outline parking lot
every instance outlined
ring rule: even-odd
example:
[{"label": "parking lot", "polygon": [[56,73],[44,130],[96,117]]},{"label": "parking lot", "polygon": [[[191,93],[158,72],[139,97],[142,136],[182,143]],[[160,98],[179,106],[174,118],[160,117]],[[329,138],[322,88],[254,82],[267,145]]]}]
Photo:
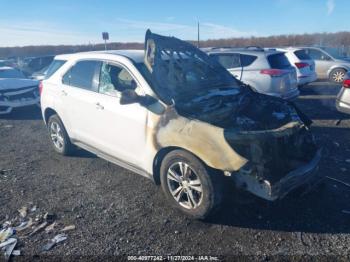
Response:
[{"label": "parking lot", "polygon": [[[319,257],[326,255],[331,256],[350,256],[350,187],[325,177],[324,183],[307,194],[293,193],[281,201],[271,204],[244,193],[230,191],[227,195],[222,209],[213,217],[204,222],[190,220],[169,206],[160,187],[155,186],[151,181],[81,150],[72,157],[63,157],[57,154],[53,150],[38,108],[27,108],[15,111],[9,115],[0,116],[0,219],[1,223],[18,214],[17,209],[32,204],[36,205],[41,212],[49,212],[55,215],[56,221],[64,225],[74,224],[77,228],[69,232],[67,241],[44,254],[40,249],[46,241],[54,236],[43,232],[20,239],[19,246],[25,258],[35,258],[66,256],[71,259],[88,257],[99,259],[117,255],[166,255],[171,254],[232,256],[239,257],[252,256],[258,259],[277,259],[281,256],[292,256],[303,258],[307,255]],[[319,143],[323,148],[323,155],[319,172],[324,175],[350,184],[350,117],[337,112],[334,105],[335,97],[340,87],[324,82],[317,82],[301,88],[301,95],[295,103],[314,121],[312,128]]]}]

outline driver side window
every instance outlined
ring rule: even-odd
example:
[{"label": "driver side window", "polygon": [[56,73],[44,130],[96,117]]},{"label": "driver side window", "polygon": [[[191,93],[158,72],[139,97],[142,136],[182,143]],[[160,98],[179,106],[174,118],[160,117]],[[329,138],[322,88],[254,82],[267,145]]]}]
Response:
[{"label": "driver side window", "polygon": [[114,65],[104,62],[101,68],[99,86],[99,91],[100,93],[112,96],[118,96],[119,93],[125,91],[123,90],[131,89],[135,90],[137,86],[136,82],[128,71],[124,68],[120,66]]}]

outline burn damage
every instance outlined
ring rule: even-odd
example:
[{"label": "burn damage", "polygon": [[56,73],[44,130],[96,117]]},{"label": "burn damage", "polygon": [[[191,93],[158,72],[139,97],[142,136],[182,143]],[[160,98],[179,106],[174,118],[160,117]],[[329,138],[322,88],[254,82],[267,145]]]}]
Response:
[{"label": "burn damage", "polygon": [[167,109],[159,116],[155,116],[153,121],[157,122],[154,138],[157,149],[172,146],[181,147],[195,154],[209,166],[223,171],[232,178],[237,185],[265,199],[273,200],[282,197],[291,190],[313,178],[320,158],[320,153],[309,130],[311,121],[290,102],[277,98],[256,93],[233,77],[226,70],[200,50],[190,44],[175,38],[159,36],[148,31],[146,35],[145,48],[145,64],[149,71],[153,89],[162,101],[167,104]]}]

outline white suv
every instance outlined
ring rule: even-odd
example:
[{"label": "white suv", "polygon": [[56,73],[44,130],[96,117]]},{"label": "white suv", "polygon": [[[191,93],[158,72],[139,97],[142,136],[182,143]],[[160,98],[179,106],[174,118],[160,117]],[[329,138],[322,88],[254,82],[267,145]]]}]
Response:
[{"label": "white suv", "polygon": [[296,69],[297,75],[297,81],[299,86],[305,85],[315,81],[317,80],[317,75],[315,69],[315,62],[303,49],[299,48],[292,47],[289,47],[285,48],[275,48],[279,51],[285,52],[285,55],[288,59],[292,66]]},{"label": "white suv", "polygon": [[276,200],[298,186],[314,180],[320,154],[307,127],[311,122],[292,104],[277,98],[258,94],[246,88],[221,66],[204,53],[190,44],[175,38],[159,36],[148,31],[146,35],[146,51],[126,51],[92,52],[57,56],[50,69],[50,74],[41,87],[42,114],[55,150],[64,155],[70,154],[76,145],[103,158],[152,179],[161,185],[169,201],[186,214],[195,218],[204,218],[220,203],[222,192],[221,186],[224,180],[268,200]]}]

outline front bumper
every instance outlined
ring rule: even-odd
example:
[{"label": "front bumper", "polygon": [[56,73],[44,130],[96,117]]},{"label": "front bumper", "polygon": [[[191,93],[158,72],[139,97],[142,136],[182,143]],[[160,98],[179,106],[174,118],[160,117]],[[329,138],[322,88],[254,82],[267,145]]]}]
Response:
[{"label": "front bumper", "polygon": [[338,111],[343,113],[350,114],[350,104],[344,102],[338,99],[336,101],[336,107]]},{"label": "front bumper", "polygon": [[238,172],[232,174],[232,178],[236,184],[237,187],[243,188],[248,191],[255,195],[267,200],[272,201],[283,198],[285,196],[290,192],[295,189],[305,184],[310,184],[314,183],[321,178],[317,175],[318,165],[321,158],[321,148],[316,153],[312,160],[308,163],[290,172],[285,176],[278,181],[273,184],[266,180],[260,181],[243,168]]},{"label": "front bumper", "polygon": [[298,86],[305,85],[313,82],[317,80],[317,75],[315,71],[313,74],[309,75],[299,75],[297,79],[298,83]]},{"label": "front bumper", "polygon": [[40,97],[38,97],[36,98],[23,100],[13,101],[0,101],[0,114],[7,114],[11,112],[14,108],[24,107],[34,105],[40,105]]}]

